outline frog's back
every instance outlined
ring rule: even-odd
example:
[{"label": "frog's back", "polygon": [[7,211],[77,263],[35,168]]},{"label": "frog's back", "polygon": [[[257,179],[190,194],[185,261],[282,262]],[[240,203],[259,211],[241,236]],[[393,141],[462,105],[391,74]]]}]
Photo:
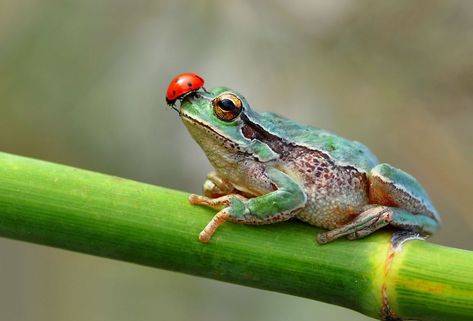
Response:
[{"label": "frog's back", "polygon": [[353,167],[362,172],[367,172],[378,163],[376,156],[364,145],[358,142],[345,139],[323,129],[308,125],[301,124],[274,113],[264,112],[254,119],[270,132],[277,136],[295,143],[295,144],[317,150],[326,154],[335,162],[335,165]]}]

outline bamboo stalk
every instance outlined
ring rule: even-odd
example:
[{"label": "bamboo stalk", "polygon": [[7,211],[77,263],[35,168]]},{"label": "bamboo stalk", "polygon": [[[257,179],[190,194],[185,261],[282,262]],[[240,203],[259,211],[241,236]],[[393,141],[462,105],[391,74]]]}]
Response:
[{"label": "bamboo stalk", "polygon": [[473,316],[473,252],[436,245],[422,241],[409,241],[398,254],[391,249],[389,233],[381,232],[362,240],[354,241],[341,240],[321,246],[315,242],[316,228],[299,222],[290,222],[256,227],[225,223],[215,234],[209,244],[201,244],[196,237],[214,213],[207,208],[189,206],[185,193],[61,165],[0,153],[0,236],[67,249],[210,278],[314,299],[351,308],[372,317],[392,320],[410,318],[422,320],[471,320]]}]

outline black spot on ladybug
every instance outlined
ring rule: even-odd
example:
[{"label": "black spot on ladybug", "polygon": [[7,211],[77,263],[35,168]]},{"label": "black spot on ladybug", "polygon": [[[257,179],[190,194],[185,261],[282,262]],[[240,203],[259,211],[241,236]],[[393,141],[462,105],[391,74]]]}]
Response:
[{"label": "black spot on ladybug", "polygon": [[176,93],[175,89],[174,91],[173,89],[173,95],[177,94]]},{"label": "black spot on ladybug", "polygon": [[177,80],[176,78],[175,83],[178,83],[178,79]]},{"label": "black spot on ladybug", "polygon": [[187,83],[188,87],[192,87],[192,83],[190,82]]}]

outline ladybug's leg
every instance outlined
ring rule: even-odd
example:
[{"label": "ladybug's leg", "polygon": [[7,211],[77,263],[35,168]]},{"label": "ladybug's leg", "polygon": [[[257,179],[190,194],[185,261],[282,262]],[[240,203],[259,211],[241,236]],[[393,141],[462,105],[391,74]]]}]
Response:
[{"label": "ladybug's leg", "polygon": [[176,107],[174,103],[173,104],[169,104],[169,106],[177,112],[180,113],[179,109]]}]

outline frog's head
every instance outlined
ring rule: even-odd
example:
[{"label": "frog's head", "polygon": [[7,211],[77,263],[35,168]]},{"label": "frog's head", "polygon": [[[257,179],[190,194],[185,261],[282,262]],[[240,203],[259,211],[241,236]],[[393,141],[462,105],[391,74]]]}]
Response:
[{"label": "frog's head", "polygon": [[251,110],[245,98],[239,94],[225,87],[217,87],[208,92],[202,90],[188,96],[182,101],[179,113],[184,123],[193,137],[201,146],[207,142],[212,141],[230,147],[236,144],[244,144],[247,140],[243,135],[241,129],[246,113]]},{"label": "frog's head", "polygon": [[217,87],[208,92],[204,90],[195,91],[183,99],[180,108],[179,113],[184,123],[193,137],[211,159],[212,154],[219,154],[221,158],[241,152],[252,154],[260,159],[267,159],[273,156],[271,152],[266,145],[259,147],[252,120],[258,117],[258,114],[253,111],[244,97],[238,93],[225,87]]}]

